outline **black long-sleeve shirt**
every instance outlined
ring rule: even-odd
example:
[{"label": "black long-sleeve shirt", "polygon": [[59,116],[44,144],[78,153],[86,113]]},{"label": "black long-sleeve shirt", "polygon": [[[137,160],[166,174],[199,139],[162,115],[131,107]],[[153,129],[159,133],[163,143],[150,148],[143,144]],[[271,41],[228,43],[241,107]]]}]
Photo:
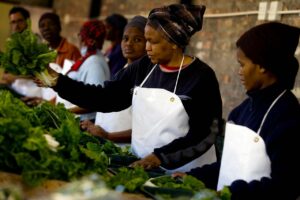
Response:
[{"label": "black long-sleeve shirt", "polygon": [[[299,145],[300,137],[300,106],[295,96],[288,90],[277,102],[270,111],[262,128],[260,134],[266,145],[266,150],[271,162],[271,178],[263,177],[259,180],[247,182],[243,180],[236,180],[229,186],[232,193],[232,200],[275,199],[295,200],[300,194],[300,185],[298,182],[300,179],[300,149]],[[236,124],[245,126],[257,132],[260,125],[265,114],[272,103],[284,89],[276,84],[267,88],[257,91],[249,93],[249,97],[241,104],[230,113],[228,120],[232,121]],[[213,164],[191,170],[188,174],[195,176],[204,182],[209,187],[216,189],[220,166],[219,162]]]},{"label": "black long-sleeve shirt", "polygon": [[[222,119],[222,105],[218,82],[214,72],[208,65],[196,58],[192,63],[181,71],[177,87],[176,93],[180,98],[189,117],[189,130],[186,136],[179,138],[160,148],[154,149],[154,153],[159,157],[162,162],[162,166],[170,169],[179,167],[198,157],[208,150],[214,142],[215,138],[211,132],[210,127],[214,119]],[[57,84],[54,88],[62,98],[64,98],[81,107],[102,112],[109,112],[122,110],[130,106],[132,99],[132,93],[135,86],[139,86],[146,76],[154,66],[146,55],[145,57],[133,63],[126,68],[117,73],[113,80],[105,82],[103,87],[99,86],[85,85],[82,83],[74,81],[64,76],[59,76]],[[164,72],[157,66],[143,86],[147,88],[162,88],[167,90],[173,92],[178,72]]]}]

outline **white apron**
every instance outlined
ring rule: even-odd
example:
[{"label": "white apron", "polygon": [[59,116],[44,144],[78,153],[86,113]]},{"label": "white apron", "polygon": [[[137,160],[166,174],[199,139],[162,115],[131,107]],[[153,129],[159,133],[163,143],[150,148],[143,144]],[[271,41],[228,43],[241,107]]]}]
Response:
[{"label": "white apron", "polygon": [[132,128],[131,113],[131,107],[128,108],[118,112],[111,112],[107,113],[97,112],[96,117],[95,124],[101,126],[105,131],[110,133],[128,130]]},{"label": "white apron", "polygon": [[220,172],[218,182],[217,190],[221,190],[224,186],[228,186],[234,181],[240,179],[244,180],[248,182],[254,180],[258,180],[263,177],[270,177],[271,169],[271,162],[267,154],[265,145],[264,141],[260,136],[260,131],[269,112],[274,105],[278,100],[284,93],[284,91],[276,98],[270,106],[263,119],[261,123],[257,133],[247,127],[230,123],[231,122],[226,123],[225,135],[224,144],[221,162]]},{"label": "white apron", "polygon": [[[175,93],[184,57],[181,63],[173,93],[164,89],[154,88],[142,88],[143,85],[153,71],[156,66],[156,64],[141,84],[140,86],[135,88],[134,91],[132,106],[132,149],[134,154],[141,158],[153,153],[154,148],[159,148],[171,142],[175,139],[185,136],[189,130],[189,125],[188,123],[189,117],[185,110],[179,97]],[[215,148],[213,147],[202,156],[179,168],[168,172],[172,174],[172,171],[181,171],[186,172],[193,168],[198,167],[204,164],[208,164],[214,162],[216,159]]]}]

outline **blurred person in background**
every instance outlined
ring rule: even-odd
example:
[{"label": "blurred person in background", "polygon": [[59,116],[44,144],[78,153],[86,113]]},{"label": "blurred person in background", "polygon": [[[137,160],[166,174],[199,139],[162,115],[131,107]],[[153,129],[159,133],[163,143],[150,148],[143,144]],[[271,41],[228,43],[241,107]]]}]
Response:
[{"label": "blurred person in background", "polygon": [[[0,76],[0,83],[3,87],[12,91],[12,92],[17,94],[17,96],[32,97],[36,97],[41,98],[42,96],[42,89],[36,86],[36,85],[31,78],[22,76],[18,76],[8,73],[4,72],[1,78]],[[11,33],[13,34],[17,33],[21,33],[28,28],[28,24],[30,19],[30,12],[26,9],[22,7],[16,6],[14,8],[13,6],[9,12],[8,18],[9,17]],[[39,37],[38,34],[37,37]]]},{"label": "blurred person in background", "polygon": [[121,44],[124,29],[127,23],[127,19],[123,16],[119,14],[113,14],[107,17],[106,16],[105,22],[107,33],[106,40],[110,41],[110,45],[106,51],[105,50],[105,55],[108,59],[108,63],[110,68],[111,76],[112,77],[121,69],[123,68],[126,63],[127,62],[122,53]]},{"label": "blurred person in background", "polygon": [[12,33],[19,32],[19,33],[24,31],[28,26],[27,21],[27,19],[30,19],[30,15],[29,11],[22,7],[13,7],[9,12],[9,18],[10,22],[11,30]]},{"label": "blurred person in background", "polygon": [[[43,39],[47,42],[50,48],[57,51],[57,56],[55,62],[57,68],[65,69],[63,71],[67,71],[71,65],[73,63],[77,60],[81,58],[81,54],[79,49],[73,44],[69,42],[66,38],[61,36],[61,29],[62,31],[60,17],[54,13],[48,12],[43,14],[40,18],[38,23],[39,29]],[[24,98],[24,101],[29,105],[37,105],[44,100],[50,101],[51,103],[55,104],[56,100],[56,93],[52,89],[48,88],[44,88],[42,91],[42,98]],[[67,65],[66,64],[68,60],[71,64]]]},{"label": "blurred person in background", "polygon": [[[74,80],[79,81],[85,84],[96,85],[103,85],[103,82],[110,79],[110,73],[109,68],[104,56],[101,51],[102,49],[106,34],[105,26],[103,22],[98,20],[91,20],[85,22],[82,26],[79,33],[80,42],[82,57],[76,61],[66,73],[66,75]],[[89,120],[94,121],[96,116],[96,112],[92,112],[88,110],[72,104],[58,96],[57,95],[56,103],[62,103],[72,112],[79,115],[81,120]]]},{"label": "blurred person in background", "polygon": [[[131,139],[131,107],[126,109],[119,112],[104,113],[100,112],[97,113],[95,123],[88,120],[81,122],[81,128],[96,136],[104,138],[119,143],[130,143]],[[121,44],[123,56],[127,59],[127,64],[123,67],[126,68],[130,64],[136,60],[147,54],[145,48],[146,44],[146,40],[144,36],[144,30],[147,20],[147,18],[140,16],[134,16],[129,22],[126,26],[124,30],[123,37]]]},{"label": "blurred person in background", "polygon": [[44,13],[40,18],[38,23],[40,32],[44,40],[48,42],[50,48],[57,51],[57,57],[55,63],[62,67],[63,67],[65,58],[66,59],[70,59],[68,60],[74,61],[78,60],[81,56],[79,49],[74,45],[72,43],[68,42],[66,38],[61,36],[61,25],[60,18],[57,14],[53,13]]}]

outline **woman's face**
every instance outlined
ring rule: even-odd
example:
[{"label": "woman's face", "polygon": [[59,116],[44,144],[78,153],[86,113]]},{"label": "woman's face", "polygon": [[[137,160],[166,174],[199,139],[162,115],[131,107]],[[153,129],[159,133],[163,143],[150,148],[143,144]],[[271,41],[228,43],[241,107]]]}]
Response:
[{"label": "woman's face", "polygon": [[247,92],[248,91],[254,90],[258,89],[261,89],[263,85],[263,73],[261,73],[265,70],[259,66],[260,65],[255,64],[245,55],[243,51],[239,48],[237,51],[237,59],[240,65],[239,71],[238,75],[239,74],[241,82],[244,86]]},{"label": "woman's face", "polygon": [[167,65],[170,63],[174,53],[174,48],[175,44],[170,43],[165,37],[162,33],[156,30],[152,27],[148,25],[147,24],[145,28],[146,48],[147,54],[149,58],[150,58],[152,63],[157,64],[162,64]]},{"label": "woman's face", "polygon": [[122,40],[121,45],[123,55],[128,61],[128,63],[130,63],[146,54],[145,45],[146,47],[146,40],[144,36],[144,33],[137,28],[133,27],[129,27],[124,31]]}]

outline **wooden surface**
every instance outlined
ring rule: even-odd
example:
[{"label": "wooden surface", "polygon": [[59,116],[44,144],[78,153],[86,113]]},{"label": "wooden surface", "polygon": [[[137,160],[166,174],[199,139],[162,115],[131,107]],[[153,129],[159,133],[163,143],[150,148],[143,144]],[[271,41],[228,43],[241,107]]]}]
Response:
[{"label": "wooden surface", "polygon": [[[0,171],[0,187],[7,187],[12,186],[20,189],[21,190],[25,200],[41,200],[46,199],[49,195],[68,183],[68,182],[61,181],[57,180],[48,180],[39,186],[33,188],[25,185],[22,181],[21,176],[19,175]],[[151,199],[146,197],[142,194],[124,193],[123,194],[122,192],[122,196],[121,200],[148,200]]]},{"label": "wooden surface", "polygon": [[42,184],[39,186],[33,188],[33,187],[26,186],[23,182],[20,175],[4,172],[0,172],[0,187],[7,187],[12,186],[18,188],[22,191],[23,194],[25,199],[36,199],[43,196],[43,197],[47,196],[51,193],[68,183],[66,182],[56,180],[52,180],[46,181]]}]

